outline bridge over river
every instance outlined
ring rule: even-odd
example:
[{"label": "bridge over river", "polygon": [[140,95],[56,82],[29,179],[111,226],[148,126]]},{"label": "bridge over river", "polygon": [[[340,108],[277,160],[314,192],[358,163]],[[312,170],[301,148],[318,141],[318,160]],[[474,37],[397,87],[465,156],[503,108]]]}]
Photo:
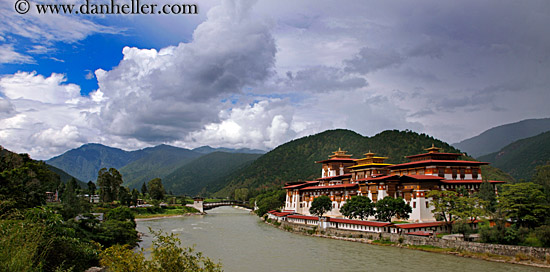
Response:
[{"label": "bridge over river", "polygon": [[248,202],[243,201],[229,200],[222,200],[215,202],[206,202],[201,198],[195,198],[193,204],[188,204],[187,206],[193,207],[201,212],[215,208],[223,206],[237,206],[249,209],[251,209]]}]

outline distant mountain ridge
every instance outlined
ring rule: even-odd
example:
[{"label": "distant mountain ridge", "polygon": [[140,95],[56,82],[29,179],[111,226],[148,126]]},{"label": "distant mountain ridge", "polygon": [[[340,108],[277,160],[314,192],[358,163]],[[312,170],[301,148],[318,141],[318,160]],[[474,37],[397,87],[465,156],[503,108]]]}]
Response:
[{"label": "distant mountain ridge", "polygon": [[213,148],[209,146],[203,146],[196,148],[195,148],[191,150],[199,153],[206,154],[207,154],[215,152],[238,153],[251,154],[265,154],[266,152],[267,151],[256,149],[243,148],[237,149],[226,148],[222,147],[218,148]]},{"label": "distant mountain ridge", "polygon": [[529,119],[499,126],[489,129],[477,136],[452,144],[455,147],[473,157],[478,157],[498,151],[515,141],[526,138],[531,137],[550,130],[550,118],[544,118],[542,119]]},{"label": "distant mountain ridge", "polygon": [[518,180],[530,180],[534,174],[536,166],[548,164],[550,163],[550,131],[531,137],[516,141],[506,146],[497,152],[486,155],[479,158],[480,160],[490,162],[494,166],[499,168],[507,172]]},{"label": "distant mountain ridge", "polygon": [[[78,148],[67,151],[63,154],[47,160],[46,163],[63,178],[70,175],[74,176],[78,179],[86,182],[91,180],[95,182],[98,171],[102,168],[117,168],[123,177],[124,186],[140,189],[143,184],[154,178],[161,178],[167,191],[172,191],[179,194],[193,194],[200,191],[204,191],[203,187],[209,184],[216,184],[227,175],[226,171],[233,171],[251,160],[255,159],[266,152],[259,150],[244,148],[239,149],[223,148],[215,148],[204,146],[191,150],[167,145],[160,145],[133,151],[128,151],[99,144],[86,144]],[[208,169],[204,168],[205,160],[193,161],[202,157],[214,159],[217,165],[212,165],[216,168]],[[178,177],[178,173],[185,174],[191,172],[195,174],[191,177],[187,176]],[[190,166],[195,169],[181,168],[194,161]],[[178,186],[177,183],[183,183],[191,186]],[[204,173],[193,171],[196,169],[203,169]],[[220,158],[223,158],[229,162],[224,163]],[[164,181],[169,175],[169,179]],[[68,173],[64,175],[64,171]],[[227,154],[222,155],[217,153]]]}]

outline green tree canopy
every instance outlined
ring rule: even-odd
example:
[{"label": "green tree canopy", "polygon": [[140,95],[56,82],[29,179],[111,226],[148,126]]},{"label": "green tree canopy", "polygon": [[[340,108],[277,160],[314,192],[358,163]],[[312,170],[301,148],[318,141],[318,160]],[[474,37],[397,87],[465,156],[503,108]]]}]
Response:
[{"label": "green tree canopy", "polygon": [[546,165],[537,166],[536,168],[536,172],[532,179],[533,183],[541,185],[543,189],[544,195],[545,193],[547,203],[550,204],[550,164]]},{"label": "green tree canopy", "polygon": [[132,205],[137,205],[137,204],[139,197],[139,192],[136,188],[132,189],[131,195],[131,199]]},{"label": "green tree canopy", "polygon": [[309,210],[310,213],[317,216],[322,217],[323,215],[324,214],[332,209],[332,203],[331,199],[327,196],[323,195],[314,199]]},{"label": "green tree canopy", "polygon": [[495,191],[493,187],[487,180],[483,180],[483,181],[480,186],[479,193],[478,191],[477,195],[483,202],[485,208],[485,212],[486,214],[495,212],[497,204]]},{"label": "green tree canopy", "polygon": [[548,210],[549,206],[546,202],[545,196],[540,185],[529,182],[530,183],[507,184],[503,185],[503,189],[498,198],[499,202],[499,206],[507,217],[515,220],[518,225],[525,227],[533,228],[538,226],[543,223],[545,218],[548,214]]},{"label": "green tree canopy", "polygon": [[111,168],[107,171],[106,167],[99,170],[98,175],[97,183],[98,183],[100,193],[100,197],[103,202],[111,202],[117,199],[118,195],[119,189],[123,182],[122,176],[117,169]]},{"label": "green tree canopy", "polygon": [[453,191],[448,191],[432,190],[427,195],[428,198],[433,198],[429,205],[435,208],[432,211],[436,217],[444,220],[449,227],[451,227],[452,221],[454,218],[454,213],[456,205],[456,199],[458,198],[458,194]]},{"label": "green tree canopy", "polygon": [[376,219],[380,221],[391,222],[391,218],[396,216],[403,219],[408,219],[409,215],[412,211],[412,208],[405,202],[403,198],[397,197],[399,198],[395,198],[387,196],[382,199],[376,202]]},{"label": "green tree canopy", "polygon": [[141,192],[143,195],[144,196],[146,195],[148,190],[147,191],[147,186],[145,182],[144,182],[141,188]]},{"label": "green tree canopy", "polygon": [[88,193],[90,196],[95,195],[96,190],[96,186],[94,182],[93,181],[89,181],[87,184],[88,189]]},{"label": "green tree canopy", "polygon": [[358,218],[362,220],[366,219],[370,216],[375,215],[375,208],[374,210],[375,204],[368,197],[364,196],[354,196],[349,200],[340,208],[340,212],[346,217],[351,219]]},{"label": "green tree canopy", "polygon": [[255,199],[251,199],[250,202],[254,201],[257,208],[255,211],[256,214],[261,217],[269,211],[274,210],[281,208],[284,204],[285,198],[286,198],[286,194],[285,190],[271,190],[258,195]]},{"label": "green tree canopy", "polygon": [[149,194],[151,198],[156,200],[160,200],[164,199],[165,193],[166,193],[162,183],[162,181],[160,178],[156,178],[151,180],[148,182],[148,188]]},{"label": "green tree canopy", "polygon": [[122,205],[130,206],[131,205],[132,197],[128,188],[123,186],[120,186],[119,190],[118,199]]},{"label": "green tree canopy", "polygon": [[[76,180],[72,179],[72,180],[68,182],[65,186],[64,194],[62,196],[62,208],[63,206],[62,213],[64,218],[67,219],[73,218],[79,214],[86,210],[84,205],[82,205],[81,200],[77,195],[75,186],[77,186]],[[71,182],[73,180],[76,182]]]}]

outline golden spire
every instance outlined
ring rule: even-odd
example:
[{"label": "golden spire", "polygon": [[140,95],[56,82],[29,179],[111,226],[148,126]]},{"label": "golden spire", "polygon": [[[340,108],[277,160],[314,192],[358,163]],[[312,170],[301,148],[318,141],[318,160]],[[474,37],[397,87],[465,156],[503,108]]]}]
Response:
[{"label": "golden spire", "polygon": [[435,146],[432,142],[432,147],[425,149],[425,150],[429,152],[427,153],[438,153],[441,148],[435,147]]},{"label": "golden spire", "polygon": [[339,147],[338,151],[334,151],[333,153],[335,154],[329,156],[329,158],[348,158],[352,156],[353,155],[347,154],[346,155],[347,151],[340,150],[342,149]]}]

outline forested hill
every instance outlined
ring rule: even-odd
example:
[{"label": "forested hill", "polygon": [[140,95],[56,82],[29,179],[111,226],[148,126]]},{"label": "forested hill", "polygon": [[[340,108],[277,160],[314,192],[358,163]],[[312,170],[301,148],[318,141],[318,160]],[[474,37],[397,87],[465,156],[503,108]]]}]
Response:
[{"label": "forested hill", "polygon": [[45,203],[45,192],[50,191],[55,191],[58,187],[61,181],[59,175],[51,171],[44,162],[32,160],[27,154],[20,154],[14,153],[0,146],[0,198],[1,202],[0,209],[0,215],[12,208],[18,208],[31,207]]},{"label": "forested hill", "polygon": [[164,188],[169,191],[175,194],[182,194],[194,196],[201,195],[218,190],[226,185],[224,183],[230,174],[248,165],[262,155],[258,154],[231,153],[223,152],[213,152],[198,158],[182,166],[166,176],[163,180]]},{"label": "forested hill", "polygon": [[133,188],[141,188],[142,184],[147,182],[152,179],[157,178],[163,179],[173,171],[195,159],[203,154],[187,149],[175,147],[167,145],[161,145],[133,152],[141,152],[140,158],[131,162],[119,169],[124,181],[124,185]]},{"label": "forested hill", "polygon": [[402,163],[408,161],[405,156],[423,153],[424,149],[433,145],[442,148],[442,152],[449,152],[460,153],[460,151],[446,143],[427,135],[408,131],[400,131],[394,130],[382,132],[372,137],[365,137],[352,131],[339,129],[327,131],[288,142],[278,147],[259,158],[249,166],[233,174],[228,178],[226,186],[215,194],[219,196],[228,196],[236,189],[241,188],[258,189],[280,187],[286,182],[301,180],[308,180],[320,177],[322,167],[314,162],[326,159],[334,151],[340,149],[345,150],[355,158],[362,158],[363,154],[371,151],[379,155],[389,157],[387,163]]},{"label": "forested hill", "polygon": [[490,162],[494,166],[499,168],[507,172],[517,179],[530,180],[534,174],[536,166],[550,164],[550,132],[545,132],[533,137],[520,140],[508,145],[497,152],[480,157],[479,160]]}]

